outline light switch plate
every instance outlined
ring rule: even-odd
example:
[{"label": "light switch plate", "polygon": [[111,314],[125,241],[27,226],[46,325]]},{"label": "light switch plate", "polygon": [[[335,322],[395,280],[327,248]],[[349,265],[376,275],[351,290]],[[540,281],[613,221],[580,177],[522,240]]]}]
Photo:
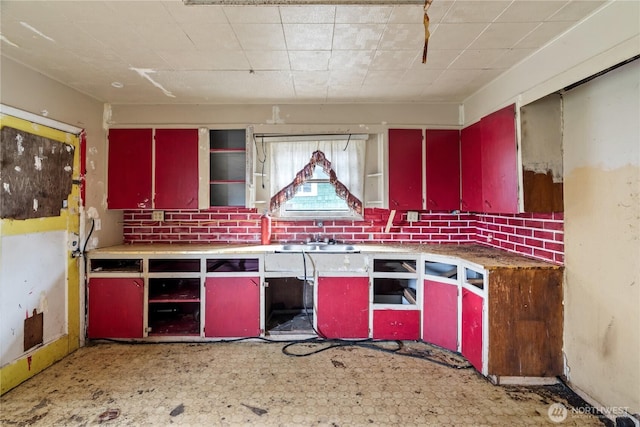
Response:
[{"label": "light switch plate", "polygon": [[153,211],[152,214],[152,220],[157,221],[164,221],[164,211]]},{"label": "light switch plate", "polygon": [[407,221],[410,222],[414,222],[418,221],[418,212],[414,211],[408,211],[407,214]]}]

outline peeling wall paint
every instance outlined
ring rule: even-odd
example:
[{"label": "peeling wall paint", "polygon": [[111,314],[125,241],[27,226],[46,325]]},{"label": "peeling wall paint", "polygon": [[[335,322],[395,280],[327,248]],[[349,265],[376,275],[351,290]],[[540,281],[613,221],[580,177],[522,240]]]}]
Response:
[{"label": "peeling wall paint", "polygon": [[635,61],[568,92],[564,95],[565,115],[564,161],[565,227],[565,322],[564,343],[570,382],[598,402],[606,406],[628,407],[630,413],[640,413],[640,336],[637,329],[640,324],[640,272],[638,265],[640,254],[640,139],[640,61]]}]

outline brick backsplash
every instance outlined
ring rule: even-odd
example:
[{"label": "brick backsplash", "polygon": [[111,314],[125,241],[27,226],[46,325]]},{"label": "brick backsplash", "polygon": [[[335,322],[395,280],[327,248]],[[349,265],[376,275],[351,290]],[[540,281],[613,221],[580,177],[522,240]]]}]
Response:
[{"label": "brick backsplash", "polygon": [[[560,264],[564,263],[563,228],[563,214],[521,214],[509,215],[461,213],[457,214],[421,212],[417,222],[407,222],[405,212],[397,212],[388,233],[384,233],[391,211],[384,209],[366,208],[363,221],[323,221],[322,227],[318,227],[314,221],[282,221],[274,219],[272,224],[272,242],[300,242],[313,235],[319,235],[343,242],[358,243],[375,241],[381,243],[444,243],[451,244],[478,243]],[[218,208],[209,210],[191,211],[165,211],[165,221],[153,221],[151,211],[139,210],[128,210],[124,212],[124,243],[168,243],[173,244],[196,243],[243,243],[258,244],[260,240],[260,215],[255,209],[235,208]]]}]

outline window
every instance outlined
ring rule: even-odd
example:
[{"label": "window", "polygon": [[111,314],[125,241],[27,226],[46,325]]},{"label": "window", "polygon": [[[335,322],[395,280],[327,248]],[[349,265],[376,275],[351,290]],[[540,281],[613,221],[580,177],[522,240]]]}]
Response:
[{"label": "window", "polygon": [[269,209],[274,216],[293,219],[321,219],[342,218],[361,219],[363,214],[364,170],[366,141],[369,135],[318,135],[265,137],[258,134],[258,139],[264,147],[265,156],[264,161],[268,171]]}]

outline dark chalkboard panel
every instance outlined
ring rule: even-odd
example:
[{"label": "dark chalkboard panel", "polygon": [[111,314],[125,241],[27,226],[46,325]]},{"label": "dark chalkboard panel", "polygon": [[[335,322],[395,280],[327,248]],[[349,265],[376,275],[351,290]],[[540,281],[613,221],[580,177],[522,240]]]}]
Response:
[{"label": "dark chalkboard panel", "polygon": [[0,132],[0,181],[2,185],[0,189],[0,218],[22,219],[60,216],[60,209],[66,206],[67,198],[71,192],[72,184],[74,149],[72,145],[67,144],[10,127],[3,127]]}]

